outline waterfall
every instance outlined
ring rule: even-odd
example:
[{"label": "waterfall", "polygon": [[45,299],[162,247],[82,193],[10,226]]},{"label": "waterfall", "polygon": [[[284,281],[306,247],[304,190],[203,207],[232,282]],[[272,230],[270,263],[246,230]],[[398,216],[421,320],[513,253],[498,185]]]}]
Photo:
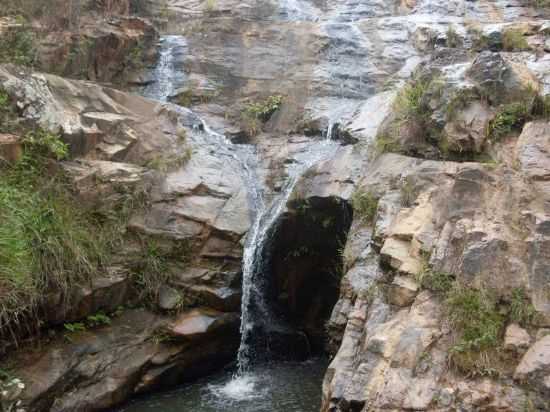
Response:
[{"label": "waterfall", "polygon": [[184,37],[176,35],[161,36],[160,43],[160,53],[158,62],[152,71],[152,75],[154,82],[144,88],[141,94],[145,97],[163,102],[167,102],[170,97],[175,94],[178,88],[182,86],[185,80],[185,75],[183,71],[178,68],[178,57],[185,55],[187,48],[187,43]]},{"label": "waterfall", "polygon": [[[262,275],[265,271],[265,248],[268,247],[275,227],[281,216],[285,212],[287,203],[304,173],[316,164],[330,157],[339,145],[330,140],[336,123],[330,123],[325,140],[311,142],[304,151],[296,155],[287,170],[288,177],[281,191],[270,202],[266,201],[263,186],[256,174],[257,164],[257,155],[254,146],[243,144],[234,144],[222,134],[212,130],[204,120],[197,116],[202,128],[202,144],[215,145],[219,155],[229,156],[238,162],[254,215],[252,224],[247,235],[243,253],[242,268],[243,272],[242,287],[240,342],[237,357],[237,373],[234,379],[240,379],[241,385],[229,382],[226,392],[233,392],[236,386],[241,391],[243,386],[251,389],[245,374],[249,371],[254,354],[250,335],[258,319],[274,323],[264,297],[262,287]],[[166,36],[161,39],[160,59],[153,72],[155,82],[145,88],[142,95],[165,103],[183,85],[185,77],[177,63],[177,58],[187,46],[184,38],[180,36]]]},{"label": "waterfall", "polygon": [[333,142],[326,140],[312,143],[304,155],[297,157],[297,164],[289,170],[289,176],[280,194],[267,206],[262,202],[248,236],[243,255],[243,269],[241,315],[241,326],[240,330],[241,336],[237,359],[238,365],[238,375],[245,373],[249,368],[253,354],[249,343],[254,324],[255,315],[251,309],[258,309],[263,320],[275,321],[271,317],[261,289],[262,282],[259,278],[265,270],[264,248],[269,245],[270,238],[279,219],[286,209],[287,203],[293,192],[296,185],[305,172],[318,163],[330,157],[338,146]]}]

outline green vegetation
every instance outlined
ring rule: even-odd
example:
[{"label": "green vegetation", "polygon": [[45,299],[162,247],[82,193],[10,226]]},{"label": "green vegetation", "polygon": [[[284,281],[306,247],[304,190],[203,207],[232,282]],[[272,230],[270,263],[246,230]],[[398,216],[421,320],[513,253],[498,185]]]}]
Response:
[{"label": "green vegetation", "polygon": [[144,46],[142,42],[138,40],[130,50],[126,56],[125,66],[134,69],[140,69],[144,67]]},{"label": "green vegetation", "polygon": [[150,168],[158,171],[163,173],[183,167],[191,159],[192,155],[192,150],[190,147],[186,147],[183,152],[179,154],[167,155],[158,155],[153,158],[147,162],[146,166]]},{"label": "green vegetation", "polygon": [[149,303],[156,303],[161,286],[168,284],[173,275],[168,261],[175,260],[182,262],[186,262],[191,258],[190,254],[191,246],[190,242],[182,239],[176,246],[169,248],[164,246],[158,241],[151,239],[143,239],[141,242],[141,255],[135,260],[133,270],[136,275],[136,283],[140,288],[141,298],[146,300]]},{"label": "green vegetation", "polygon": [[241,119],[248,134],[252,136],[258,134],[261,129],[263,123],[267,122],[276,111],[279,110],[283,102],[283,97],[280,95],[273,95],[260,102],[248,103],[241,112]]},{"label": "green vegetation", "polygon": [[462,46],[463,43],[461,38],[454,29],[452,25],[450,25],[446,33],[446,43],[447,47],[453,48],[457,48]]},{"label": "green vegetation", "polygon": [[399,120],[415,119],[420,118],[424,118],[430,114],[431,110],[425,97],[430,89],[431,83],[430,81],[414,80],[407,84],[401,89],[396,98],[393,105],[393,108]]},{"label": "green vegetation", "polygon": [[493,375],[498,373],[497,365],[498,353],[506,317],[499,310],[496,299],[489,291],[479,290],[464,287],[456,283],[449,292],[446,301],[449,319],[454,330],[458,332],[458,339],[451,349],[450,356],[451,364],[460,371],[470,376],[487,375]]},{"label": "green vegetation", "polygon": [[27,134],[24,140],[24,155],[14,166],[5,166],[0,172],[0,316],[9,319],[12,314],[17,318],[17,313],[32,309],[42,298],[47,291],[53,289],[65,292],[76,283],[85,281],[99,271],[104,257],[98,232],[83,211],[75,204],[63,175],[58,172],[52,172],[52,161],[64,158],[67,153],[67,146],[54,134],[41,130],[36,130]]},{"label": "green vegetation", "polygon": [[535,90],[527,89],[520,98],[515,101],[501,105],[498,109],[496,115],[490,123],[487,132],[488,138],[494,141],[498,141],[509,134],[515,131],[520,131],[524,124],[528,121],[543,118],[549,119],[550,115],[550,96],[540,96]]},{"label": "green vegetation", "polygon": [[488,50],[490,42],[488,37],[484,35],[482,31],[477,27],[472,27],[469,31],[472,41],[472,50],[480,52],[478,51]]},{"label": "green vegetation", "polygon": [[70,323],[66,323],[63,325],[65,330],[71,333],[76,333],[86,331],[87,329],[86,325],[82,322],[74,322]]},{"label": "green vegetation", "polygon": [[526,40],[522,31],[518,29],[508,29],[503,32],[502,39],[503,49],[506,51],[516,51],[529,50],[530,48]]},{"label": "green vegetation", "polygon": [[379,154],[386,152],[397,152],[402,153],[407,151],[400,143],[400,136],[404,133],[418,133],[420,130],[427,140],[438,141],[440,132],[434,127],[430,118],[433,112],[430,106],[430,100],[441,95],[443,84],[437,79],[433,79],[429,80],[420,78],[416,78],[404,86],[397,95],[393,103],[393,110],[395,117],[392,123],[381,133],[376,137],[375,147],[376,153]]},{"label": "green vegetation", "polygon": [[403,151],[403,149],[395,137],[390,136],[386,134],[378,135],[375,141],[375,151],[377,154],[388,153],[399,153]]},{"label": "green vegetation", "polygon": [[535,309],[533,305],[528,298],[524,289],[522,288],[515,288],[512,292],[509,311],[510,319],[512,321],[519,324],[524,327],[528,325],[533,323],[537,318],[537,314]]},{"label": "green vegetation", "polygon": [[497,375],[507,366],[503,363],[502,346],[502,341],[505,325],[510,322],[514,322],[526,327],[536,322],[537,314],[523,288],[515,288],[508,299],[499,299],[493,291],[482,288],[478,289],[467,286],[459,282],[453,274],[434,270],[426,263],[424,268],[416,279],[420,286],[435,293],[442,299],[447,317],[454,332],[454,343],[451,348],[449,358],[451,365],[464,374],[471,376],[480,376]]},{"label": "green vegetation", "polygon": [[485,98],[479,90],[475,87],[469,87],[467,88],[461,88],[454,91],[447,104],[446,113],[447,121],[453,120],[458,113],[465,108],[474,101],[479,100],[485,100]]},{"label": "green vegetation", "polygon": [[424,269],[419,273],[416,279],[419,285],[423,288],[439,294],[445,294],[449,292],[453,287],[455,283],[455,278],[452,274],[444,272],[437,271],[433,271],[428,265],[425,265]]},{"label": "green vegetation", "polygon": [[36,41],[35,36],[31,29],[25,22],[17,26],[12,27],[5,31],[0,38],[0,63],[11,63],[23,66],[33,66],[36,60],[36,51],[34,45]]},{"label": "green vegetation", "polygon": [[499,109],[494,118],[490,123],[488,133],[489,137],[493,140],[498,140],[507,135],[514,130],[519,130],[528,119],[530,110],[529,109],[525,102],[512,102],[504,105]]},{"label": "green vegetation", "polygon": [[377,210],[378,206],[378,199],[373,192],[357,189],[354,193],[351,200],[352,207],[354,211],[354,217],[359,218],[363,224],[372,224],[376,215]]}]

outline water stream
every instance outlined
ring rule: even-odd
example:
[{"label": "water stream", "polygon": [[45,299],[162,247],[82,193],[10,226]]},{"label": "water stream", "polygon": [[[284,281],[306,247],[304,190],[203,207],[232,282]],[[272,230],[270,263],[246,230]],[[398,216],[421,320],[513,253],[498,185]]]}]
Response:
[{"label": "water stream", "polygon": [[[256,348],[251,334],[257,324],[270,328],[278,328],[277,320],[273,318],[264,299],[262,275],[265,269],[266,254],[263,250],[269,246],[271,236],[300,177],[315,164],[332,156],[339,145],[330,139],[333,127],[328,128],[326,140],[313,141],[302,151],[293,158],[286,169],[287,179],[281,190],[267,199],[265,188],[256,173],[258,161],[254,146],[231,143],[222,133],[212,130],[208,124],[197,116],[202,125],[190,138],[194,140],[199,139],[201,145],[214,145],[218,155],[229,156],[238,164],[254,215],[245,243],[242,263],[243,267],[241,321],[241,338],[235,369],[226,371],[207,380],[183,387],[171,392],[135,402],[122,411],[147,411],[158,410],[158,406],[162,404],[162,411],[224,411],[228,410],[257,411],[298,411],[303,412],[319,410],[320,402],[320,385],[326,362],[321,358],[302,363],[292,363],[254,364],[255,352],[266,348]],[[142,95],[166,103],[185,82],[185,76],[179,63],[187,47],[184,37],[171,35],[161,38],[159,61],[152,74],[156,81],[143,89]]]}]

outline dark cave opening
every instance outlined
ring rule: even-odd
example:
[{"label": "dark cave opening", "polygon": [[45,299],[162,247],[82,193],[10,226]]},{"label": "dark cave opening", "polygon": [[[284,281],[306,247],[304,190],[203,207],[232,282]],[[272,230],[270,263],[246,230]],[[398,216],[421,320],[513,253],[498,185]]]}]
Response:
[{"label": "dark cave opening", "polygon": [[274,231],[266,269],[269,274],[266,278],[265,291],[266,300],[274,315],[296,333],[305,335],[310,354],[324,352],[326,339],[325,325],[339,296],[339,289],[343,269],[342,252],[352,220],[352,209],[346,201],[336,197],[314,197],[291,201],[287,212],[283,214]]}]

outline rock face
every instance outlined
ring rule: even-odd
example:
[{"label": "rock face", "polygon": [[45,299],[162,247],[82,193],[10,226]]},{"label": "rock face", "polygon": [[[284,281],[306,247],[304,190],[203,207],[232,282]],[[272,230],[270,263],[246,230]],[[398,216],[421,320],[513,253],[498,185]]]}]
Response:
[{"label": "rock face", "polygon": [[[20,362],[18,373],[29,384],[23,393],[22,400],[28,410],[71,411],[86,411],[106,409],[127,399],[130,395],[162,385],[168,385],[202,376],[232,359],[238,343],[238,320],[236,315],[232,321],[223,321],[224,333],[212,335],[199,327],[193,335],[193,344],[170,339],[163,328],[170,330],[169,320],[143,310],[131,310],[114,319],[111,325],[94,330],[65,334],[65,338],[61,337],[52,341],[40,354],[27,354]],[[215,322],[216,316],[210,319]]]},{"label": "rock face", "polygon": [[[72,75],[83,65],[83,77],[98,81],[119,81],[129,67],[137,84],[155,87],[180,105],[149,100],[113,88],[0,65],[0,86],[16,104],[24,121],[59,133],[70,147],[71,161],[61,162],[81,202],[105,213],[128,197],[146,199],[128,217],[126,242],[103,275],[72,291],[69,305],[58,292],[49,295],[45,320],[56,330],[37,354],[24,349],[14,354],[18,374],[29,384],[20,395],[29,411],[87,411],[107,409],[135,394],[201,376],[233,358],[238,343],[242,249],[261,193],[266,203],[283,190],[295,165],[311,165],[301,174],[272,234],[266,280],[269,303],[291,328],[263,331],[283,353],[296,345],[302,357],[326,343],[333,358],[324,379],[322,411],[494,411],[549,410],[549,342],[544,330],[550,326],[550,204],[549,123],[540,106],[521,119],[496,117],[503,105],[525,97],[525,92],[550,93],[546,12],[513,0],[482,1],[382,0],[324,2],[314,1],[263,2],[220,0],[210,7],[196,0],[148,1],[154,21],[180,40],[160,43],[159,71],[146,71],[156,33],[148,21],[124,15],[143,2],[95,2],[81,24],[81,37],[61,30],[41,40],[40,57],[45,68]],[[441,276],[474,291],[493,292],[498,311],[491,319],[500,324],[495,362],[470,375],[456,365],[458,331],[450,325],[448,303],[439,284],[429,284],[430,276]],[[99,312],[114,312],[122,302],[136,303],[136,265],[147,242],[154,242],[166,260],[166,280],[155,293],[154,311],[133,309],[113,318],[110,324],[63,336],[61,324],[83,321]],[[246,109],[277,95],[283,96],[281,104],[265,123],[247,124]],[[371,222],[352,208],[355,191],[369,192],[376,201]],[[431,84],[419,102],[410,93],[404,101],[397,89],[412,76]],[[0,157],[16,161],[21,151],[17,136],[0,136]],[[342,142],[329,159],[315,163],[311,154],[323,138]],[[374,143],[394,121],[400,122],[399,149]],[[519,30],[519,44],[503,52],[508,29]],[[399,105],[420,105],[424,111],[398,119]],[[488,132],[495,124],[510,132],[501,140],[489,138]],[[208,126],[251,145],[232,145]],[[67,62],[75,46],[82,46],[76,62]],[[179,72],[179,78],[165,77],[167,67]],[[445,148],[454,156],[443,162]],[[494,359],[485,351],[478,360]]]}]

